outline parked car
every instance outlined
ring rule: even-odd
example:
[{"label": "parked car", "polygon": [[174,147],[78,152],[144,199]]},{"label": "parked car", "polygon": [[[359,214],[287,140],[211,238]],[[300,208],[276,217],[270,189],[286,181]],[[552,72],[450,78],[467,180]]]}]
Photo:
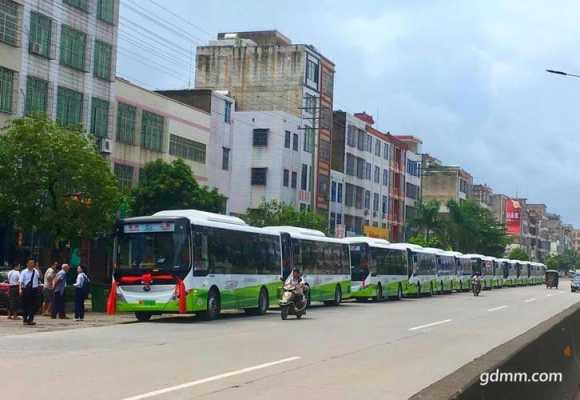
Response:
[{"label": "parked car", "polygon": [[5,310],[7,311],[8,306],[9,286],[7,281],[7,277],[3,274],[0,273],[0,311],[4,311]]},{"label": "parked car", "polygon": [[571,292],[573,292],[580,291],[580,271],[578,270],[576,270],[576,272],[573,277],[571,281]]}]

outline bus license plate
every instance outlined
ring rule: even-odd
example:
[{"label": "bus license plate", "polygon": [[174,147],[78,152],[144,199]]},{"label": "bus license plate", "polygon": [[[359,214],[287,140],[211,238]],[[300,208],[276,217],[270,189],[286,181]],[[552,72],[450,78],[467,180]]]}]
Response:
[{"label": "bus license plate", "polygon": [[140,300],[139,303],[140,304],[148,306],[151,306],[156,304],[156,301],[154,300]]}]

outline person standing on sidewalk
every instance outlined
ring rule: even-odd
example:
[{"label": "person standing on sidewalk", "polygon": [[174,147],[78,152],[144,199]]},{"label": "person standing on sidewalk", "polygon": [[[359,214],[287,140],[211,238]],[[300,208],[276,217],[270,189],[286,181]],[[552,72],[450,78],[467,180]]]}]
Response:
[{"label": "person standing on sidewalk", "polygon": [[77,273],[76,282],[74,283],[75,291],[75,321],[80,321],[84,320],[84,316],[85,312],[84,302],[86,298],[89,281],[88,277],[84,272],[82,267],[78,265],[77,269]]},{"label": "person standing on sidewalk", "polygon": [[15,264],[12,270],[9,271],[7,276],[8,280],[9,288],[8,311],[8,319],[19,319],[18,314],[19,299],[20,273],[20,264]]},{"label": "person standing on sidewalk", "polygon": [[55,261],[46,271],[44,275],[44,282],[43,293],[44,301],[42,309],[42,314],[47,316],[52,314],[52,310],[54,305],[54,280],[56,272],[58,266],[58,262]]},{"label": "person standing on sidewalk", "polygon": [[26,267],[27,268],[20,273],[20,293],[22,300],[23,311],[24,317],[22,322],[26,325],[35,325],[34,318],[34,314],[37,308],[39,291],[41,287],[40,278],[38,271],[35,267],[35,260],[31,258],[27,260]]},{"label": "person standing on sidewalk", "polygon": [[54,304],[51,317],[56,320],[57,314],[60,319],[67,319],[65,312],[65,301],[64,296],[66,284],[67,274],[71,267],[67,264],[63,264],[61,268],[57,273],[54,279]]}]

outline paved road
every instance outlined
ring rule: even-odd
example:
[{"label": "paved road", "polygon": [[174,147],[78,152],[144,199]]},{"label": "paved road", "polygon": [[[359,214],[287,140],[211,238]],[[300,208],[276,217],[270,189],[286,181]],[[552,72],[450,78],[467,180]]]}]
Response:
[{"label": "paved road", "polygon": [[150,398],[155,400],[176,399],[312,399],[404,399],[466,363],[534,326],[580,300],[580,294],[571,294],[566,282],[559,291],[549,291],[539,286],[486,291],[476,298],[468,293],[372,304],[349,303],[336,307],[315,307],[301,320],[281,321],[278,312],[274,311],[263,317],[231,316],[215,322],[202,322],[194,318],[165,318],[142,324],[134,324],[0,337],[0,371],[1,393],[11,399],[74,399],[139,400]]}]

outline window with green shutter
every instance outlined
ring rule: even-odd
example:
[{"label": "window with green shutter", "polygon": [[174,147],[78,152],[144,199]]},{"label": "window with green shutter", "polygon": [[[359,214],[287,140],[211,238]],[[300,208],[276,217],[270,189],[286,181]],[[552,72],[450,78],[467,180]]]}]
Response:
[{"label": "window with green shutter", "polygon": [[25,114],[28,116],[39,113],[43,114],[47,114],[48,98],[48,82],[44,80],[29,76],[27,79],[27,87],[25,105]]},{"label": "window with green shutter", "polygon": [[14,71],[4,68],[0,67],[0,112],[7,113],[12,113],[13,103],[14,78],[15,74]]},{"label": "window with green shutter", "polygon": [[112,24],[114,23],[114,14],[115,0],[98,0],[97,7],[97,18],[105,22]]},{"label": "window with green shutter", "polygon": [[206,145],[202,143],[172,134],[170,138],[169,154],[173,155],[177,157],[186,159],[201,163],[205,163],[206,157]]},{"label": "window with green shutter", "polygon": [[51,35],[52,24],[50,18],[42,14],[35,12],[31,12],[29,39],[29,52],[41,56],[48,58],[50,57]]},{"label": "window with green shutter", "polygon": [[142,123],[141,142],[141,147],[151,150],[161,152],[162,150],[163,140],[164,118],[156,114],[145,111],[143,111]]},{"label": "window with green shutter", "polygon": [[88,0],[63,0],[64,3],[70,6],[86,12],[88,11]]},{"label": "window with green shutter", "polygon": [[63,24],[61,35],[61,41],[60,64],[79,70],[85,70],[85,65],[86,39],[86,34],[71,28]]},{"label": "window with green shutter", "polygon": [[57,120],[62,126],[69,127],[78,126],[82,124],[83,94],[63,87],[58,87],[57,104]]},{"label": "window with green shutter", "polygon": [[106,80],[111,80],[112,51],[112,46],[109,44],[101,41],[95,40],[94,61],[94,76]]},{"label": "window with green shutter", "polygon": [[104,138],[108,137],[109,108],[109,103],[108,101],[93,97],[92,99],[91,114],[91,128],[90,132],[96,136]]},{"label": "window with green shutter", "polygon": [[117,178],[120,187],[122,191],[127,191],[132,187],[134,168],[131,166],[122,164],[114,163],[114,173]]},{"label": "window with green shutter", "polygon": [[0,0],[0,41],[16,46],[17,42],[17,38],[18,8],[18,4],[10,0]]},{"label": "window with green shutter", "polygon": [[118,103],[117,116],[117,133],[116,137],[118,142],[122,143],[131,144],[135,143],[136,115],[136,108],[132,106],[122,103]]}]

